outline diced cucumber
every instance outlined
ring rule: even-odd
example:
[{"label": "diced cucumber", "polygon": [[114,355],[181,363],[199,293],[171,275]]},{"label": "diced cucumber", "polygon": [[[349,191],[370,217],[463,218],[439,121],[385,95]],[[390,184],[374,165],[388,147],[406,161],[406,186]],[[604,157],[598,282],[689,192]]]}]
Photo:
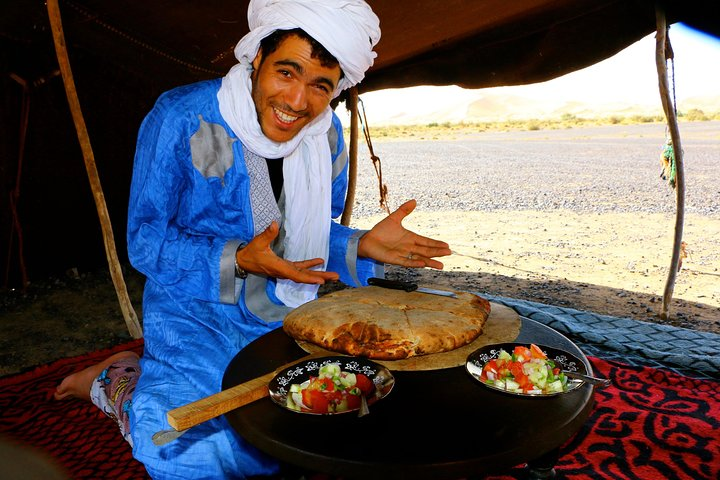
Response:
[{"label": "diced cucumber", "polygon": [[509,391],[516,391],[520,390],[520,385],[516,382],[510,379],[506,379],[505,382],[505,389]]},{"label": "diced cucumber", "polygon": [[523,371],[527,374],[530,381],[536,386],[541,389],[547,384],[548,371],[544,363],[540,363],[532,361],[523,365]]},{"label": "diced cucumber", "polygon": [[295,403],[295,402],[292,397],[292,394],[286,397],[286,404],[287,408],[292,409],[290,410],[300,411],[301,409],[299,405]]},{"label": "diced cucumber", "polygon": [[341,401],[336,404],[334,412],[343,412],[348,410],[349,409],[348,402],[347,398],[344,396]]},{"label": "diced cucumber", "polygon": [[340,365],[336,363],[331,363],[322,366],[319,370],[319,376],[322,376],[332,378],[339,375],[341,371]]},{"label": "diced cucumber", "polygon": [[298,392],[292,392],[287,398],[292,401],[298,411],[299,410],[305,405],[302,402],[302,394]]},{"label": "diced cucumber", "polygon": [[501,349],[498,358],[500,360],[508,360],[508,361],[512,359],[512,355],[506,351]]},{"label": "diced cucumber", "polygon": [[561,381],[557,380],[547,385],[546,391],[549,393],[556,393],[563,392],[563,385]]},{"label": "diced cucumber", "polygon": [[354,373],[346,372],[345,374],[340,376],[339,379],[341,384],[345,387],[351,387],[355,385],[357,383],[356,376]]},{"label": "diced cucumber", "polygon": [[290,393],[296,393],[301,392],[301,388],[302,388],[300,384],[291,384],[290,389]]}]

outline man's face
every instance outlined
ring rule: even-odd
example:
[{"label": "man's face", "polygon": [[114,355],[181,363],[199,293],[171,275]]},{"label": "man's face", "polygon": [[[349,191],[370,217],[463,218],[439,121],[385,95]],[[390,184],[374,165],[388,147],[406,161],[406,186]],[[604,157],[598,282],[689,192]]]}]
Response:
[{"label": "man's face", "polygon": [[274,52],[264,57],[260,50],[253,62],[252,87],[252,95],[257,112],[259,124],[265,136],[276,142],[285,142],[293,138],[306,125],[324,111],[333,97],[333,93],[339,82],[341,71],[339,66],[329,67],[322,66],[319,60],[311,57],[311,45],[303,39],[293,35],[285,38]]}]

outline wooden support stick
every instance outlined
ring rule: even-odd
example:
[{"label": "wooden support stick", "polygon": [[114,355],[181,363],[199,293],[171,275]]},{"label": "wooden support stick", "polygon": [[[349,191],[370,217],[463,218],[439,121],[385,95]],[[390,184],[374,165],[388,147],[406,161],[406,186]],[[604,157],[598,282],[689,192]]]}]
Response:
[{"label": "wooden support stick", "polygon": [[348,105],[350,112],[350,135],[349,158],[349,178],[348,189],[344,208],[341,220],[341,224],[347,226],[349,225],[353,211],[357,180],[358,133],[359,130],[358,125],[358,92],[357,87],[353,87],[349,90]]},{"label": "wooden support stick", "polygon": [[121,268],[117,255],[112,228],[89,137],[77,94],[67,52],[61,17],[57,0],[46,0],[56,53],[67,97],[83,155],[86,169],[98,213],[103,234],[106,254],[109,263],[110,271],[125,321],[131,336],[136,339],[142,337],[142,330],[128,295]]},{"label": "wooden support stick", "polygon": [[668,86],[667,63],[667,25],[664,12],[659,7],[656,11],[656,22],[657,26],[656,39],[656,65],[658,73],[660,96],[670,132],[676,167],[676,215],[674,241],[670,266],[664,291],[660,318],[666,320],[669,315],[669,309],[679,265],[682,239],[683,235],[685,188],[683,160],[683,152],[675,108],[671,98]]}]

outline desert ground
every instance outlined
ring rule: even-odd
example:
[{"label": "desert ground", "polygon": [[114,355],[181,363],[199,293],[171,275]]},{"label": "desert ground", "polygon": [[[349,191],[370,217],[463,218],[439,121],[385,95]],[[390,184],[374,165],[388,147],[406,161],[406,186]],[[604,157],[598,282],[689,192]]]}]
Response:
[{"label": "desert ground", "polygon": [[[417,209],[403,221],[405,226],[421,234],[448,242],[456,254],[445,258],[443,271],[387,267],[387,276],[413,280],[422,285],[439,285],[485,294],[516,298],[720,334],[720,121],[681,123],[686,181],[684,236],[687,254],[676,277],[668,318],[660,318],[662,298],[670,265],[675,224],[676,192],[660,175],[660,156],[665,140],[665,126],[659,123],[582,128],[505,132],[469,132],[373,141],[374,152],[381,158],[383,182],[387,187],[389,208],[394,209],[408,199],[417,199]],[[78,272],[34,283],[26,293],[4,292],[0,298],[0,320],[4,329],[0,341],[0,375],[15,373],[52,360],[103,348],[130,340],[108,272]],[[368,229],[382,217],[377,176],[365,146],[360,147],[358,179],[351,226]],[[140,318],[143,277],[127,265],[124,273],[133,304]],[[339,287],[331,284],[324,291]]]}]

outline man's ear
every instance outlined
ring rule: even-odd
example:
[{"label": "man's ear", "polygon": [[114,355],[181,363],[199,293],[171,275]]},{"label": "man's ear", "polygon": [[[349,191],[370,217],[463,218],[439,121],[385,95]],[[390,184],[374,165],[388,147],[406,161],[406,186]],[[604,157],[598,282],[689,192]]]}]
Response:
[{"label": "man's ear", "polygon": [[253,71],[257,72],[262,61],[262,48],[259,48],[257,53],[253,61],[252,62]]}]

